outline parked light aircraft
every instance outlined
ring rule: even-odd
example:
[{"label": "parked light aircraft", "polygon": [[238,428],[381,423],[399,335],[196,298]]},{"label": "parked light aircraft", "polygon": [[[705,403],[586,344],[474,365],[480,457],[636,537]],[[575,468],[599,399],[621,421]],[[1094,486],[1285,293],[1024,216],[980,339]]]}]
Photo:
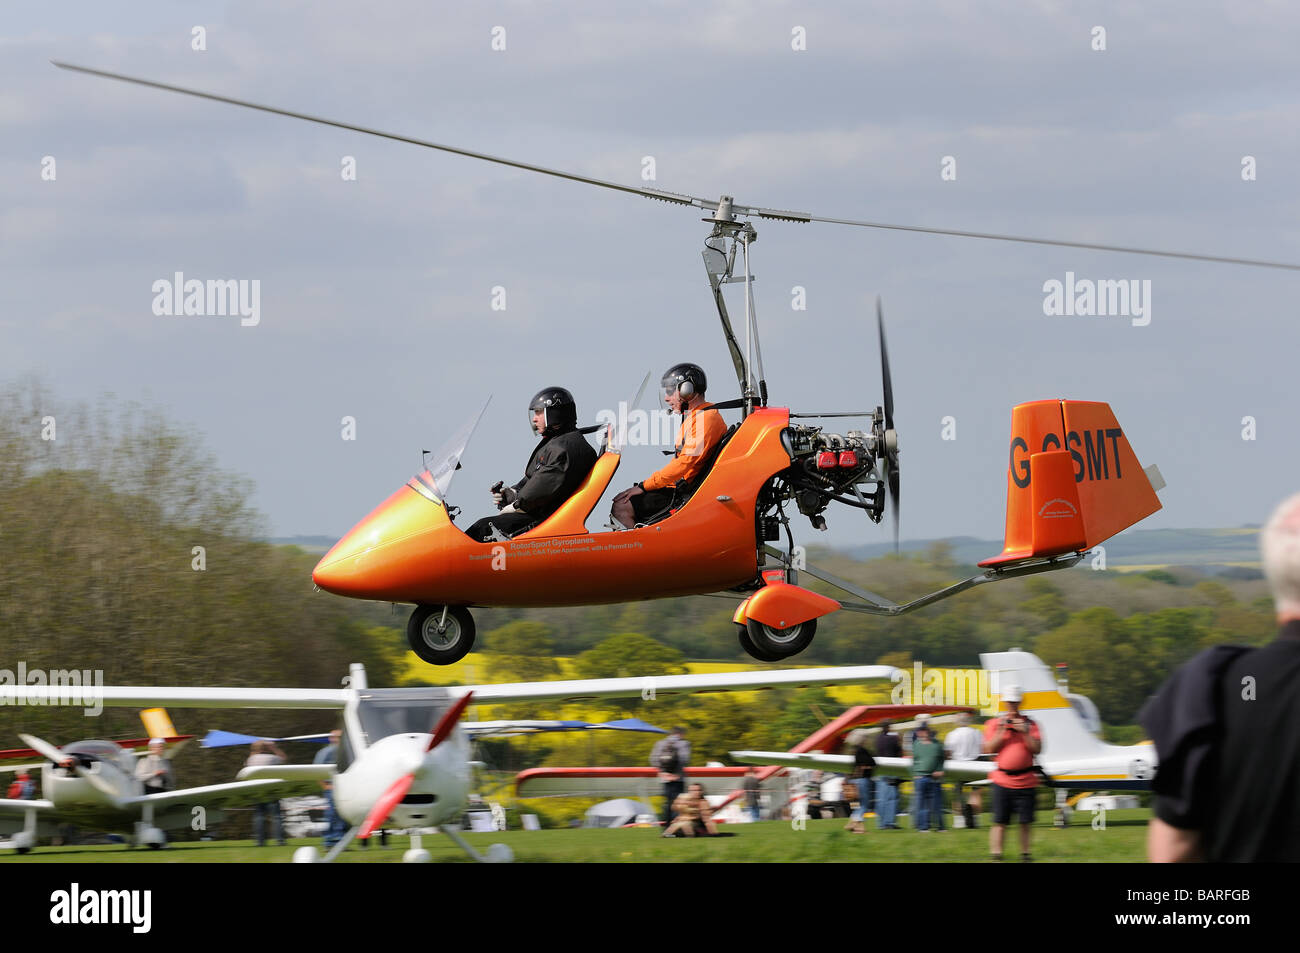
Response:
[{"label": "parked light aircraft", "polygon": [[[321,780],[332,780],[336,808],[351,828],[345,837],[324,859],[331,860],[355,837],[364,838],[381,826],[393,829],[439,828],[474,859],[499,862],[513,859],[509,848],[499,843],[480,856],[451,824],[464,811],[470,789],[470,741],[459,720],[469,702],[497,704],[538,700],[561,704],[600,698],[641,697],[647,700],[692,693],[856,684],[877,679],[889,679],[896,670],[886,665],[631,678],[593,679],[491,685],[378,689],[369,689],[363,665],[354,664],[345,688],[328,690],[277,688],[104,687],[95,693],[108,706],[163,704],[180,708],[324,709],[341,711],[343,731],[336,763],[245,767],[236,784],[280,785],[318,791]],[[57,690],[32,686],[18,689],[31,704],[59,704]],[[413,861],[430,859],[414,839],[405,859]],[[316,848],[300,848],[296,860],[317,860]]]},{"label": "parked light aircraft", "polygon": [[[1052,787],[1092,791],[1129,789],[1148,790],[1158,762],[1156,749],[1148,742],[1126,746],[1110,745],[1099,739],[1100,724],[1095,706],[1086,697],[1062,692],[1048,667],[1030,652],[1014,651],[981,654],[981,664],[990,674],[990,683],[995,703],[1001,707],[1000,692],[1014,685],[1024,693],[1019,710],[1037,722],[1042,736],[1042,748],[1037,760]],[[852,770],[852,755],[802,754],[787,752],[733,751],[730,756],[741,764],[790,766],[846,773]],[[986,780],[996,765],[991,761],[948,761],[944,762],[945,781],[974,782]],[[877,774],[911,777],[911,758],[875,758]]]},{"label": "parked light aircraft", "polygon": [[[120,742],[97,739],[78,741],[61,748],[30,734],[19,734],[30,750],[15,750],[3,753],[17,759],[44,759],[41,774],[41,799],[0,799],[0,833],[12,834],[8,844],[20,853],[28,853],[42,836],[52,835],[57,826],[70,823],[89,829],[131,832],[133,845],[160,848],[166,843],[165,830],[192,827],[199,807],[205,825],[220,818],[220,808],[250,804],[279,797],[284,784],[266,780],[240,781],[147,794],[135,774],[137,755],[147,750],[149,738]],[[186,743],[191,736],[178,736],[166,720],[167,729],[156,734],[164,739],[169,756]]]}]

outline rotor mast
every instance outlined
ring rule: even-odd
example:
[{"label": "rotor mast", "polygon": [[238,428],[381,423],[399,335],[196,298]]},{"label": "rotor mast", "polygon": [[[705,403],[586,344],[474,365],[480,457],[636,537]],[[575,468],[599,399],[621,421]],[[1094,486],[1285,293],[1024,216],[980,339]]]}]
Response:
[{"label": "rotor mast", "polygon": [[[702,220],[713,225],[702,255],[723,331],[735,368],[744,404],[744,415],[748,416],[756,406],[767,406],[767,389],[763,369],[752,286],[755,277],[750,270],[749,246],[757,239],[757,232],[750,223],[736,220],[732,197],[722,194],[712,216]],[[746,336],[745,349],[742,353],[733,328],[723,292],[723,285],[736,282],[744,283]],[[741,252],[744,275],[734,274],[737,249]]]}]

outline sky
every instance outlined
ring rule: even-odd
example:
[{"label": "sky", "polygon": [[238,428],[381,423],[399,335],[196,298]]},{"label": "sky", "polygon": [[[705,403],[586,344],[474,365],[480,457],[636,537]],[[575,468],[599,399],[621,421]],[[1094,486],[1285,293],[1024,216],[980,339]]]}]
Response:
[{"label": "sky", "polygon": [[[170,82],[635,185],[827,216],[1300,262],[1300,82],[1295,67],[1300,11],[1282,3],[795,3],[761,2],[566,3],[96,2],[15,6],[0,37],[0,385],[35,376],[62,401],[141,400],[201,434],[224,468],[250,476],[271,536],[342,535],[491,398],[450,495],[471,520],[490,511],[489,484],[517,480],[534,442],[524,412],[533,392],[554,384],[573,390],[584,422],[632,397],[644,375],[686,360],[705,366],[713,400],[738,393],[701,262],[703,213],[430,150],[55,69],[53,59]],[[831,225],[759,221],[752,255],[758,320],[772,402],[799,411],[861,410],[881,401],[873,300],[884,300],[901,452],[903,539],[1002,535],[1011,406],[1056,397],[1109,401],[1142,464],[1157,464],[1168,484],[1145,528],[1257,524],[1298,484],[1295,386],[1300,273]],[[188,279],[257,282],[258,314],[158,315],[156,282]],[[1138,281],[1144,315],[1048,314],[1046,285],[1077,280]],[[798,541],[850,546],[889,538],[856,511],[831,509],[824,536],[796,519]],[[631,448],[610,495],[662,465],[658,447]]]}]

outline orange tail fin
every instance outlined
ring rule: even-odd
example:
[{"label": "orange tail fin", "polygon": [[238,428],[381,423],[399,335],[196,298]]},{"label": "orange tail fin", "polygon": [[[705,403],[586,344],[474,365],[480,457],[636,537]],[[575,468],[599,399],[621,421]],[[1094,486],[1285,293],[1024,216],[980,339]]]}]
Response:
[{"label": "orange tail fin", "polygon": [[985,567],[996,567],[1025,560],[1086,551],[1161,508],[1153,487],[1107,403],[1052,400],[1017,404],[1012,415],[1004,552],[978,564]]}]

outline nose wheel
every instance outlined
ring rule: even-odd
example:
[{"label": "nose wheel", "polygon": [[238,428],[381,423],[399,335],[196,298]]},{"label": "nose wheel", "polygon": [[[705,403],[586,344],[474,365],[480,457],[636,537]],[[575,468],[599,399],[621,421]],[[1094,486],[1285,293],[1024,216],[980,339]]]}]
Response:
[{"label": "nose wheel", "polygon": [[420,659],[435,665],[447,665],[457,662],[472,650],[475,638],[475,624],[468,610],[461,606],[436,606],[420,605],[412,612],[407,625],[407,636],[410,647]]},{"label": "nose wheel", "polygon": [[777,629],[751,619],[739,628],[739,642],[747,653],[759,661],[776,662],[800,653],[811,643],[816,631],[816,618],[794,626]]}]

